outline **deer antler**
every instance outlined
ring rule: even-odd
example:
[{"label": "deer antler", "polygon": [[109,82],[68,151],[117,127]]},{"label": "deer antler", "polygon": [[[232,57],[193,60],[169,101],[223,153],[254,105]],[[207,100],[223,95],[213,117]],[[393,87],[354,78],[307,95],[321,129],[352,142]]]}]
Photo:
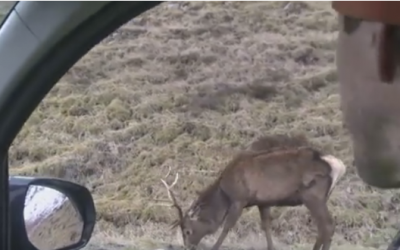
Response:
[{"label": "deer antler", "polygon": [[[176,199],[174,194],[171,189],[172,189],[173,185],[174,187],[177,183],[179,178],[179,174],[177,172],[176,175],[174,182],[170,185],[168,185],[164,179],[161,179],[161,181],[166,188],[167,190],[169,199],[172,201],[172,205],[171,206],[176,208],[178,212],[179,220],[176,222],[171,226],[172,228],[178,225],[181,220],[182,222],[183,218],[183,213],[181,208]],[[169,170],[167,174],[164,178],[167,178],[169,175],[171,171],[171,167],[169,165]]]}]

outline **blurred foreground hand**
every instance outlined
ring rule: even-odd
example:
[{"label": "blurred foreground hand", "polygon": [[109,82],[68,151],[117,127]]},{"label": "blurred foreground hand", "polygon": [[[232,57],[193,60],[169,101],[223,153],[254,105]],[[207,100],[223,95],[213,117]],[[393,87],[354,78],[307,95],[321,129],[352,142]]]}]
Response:
[{"label": "blurred foreground hand", "polygon": [[[344,121],[352,137],[354,153],[354,160],[359,176],[370,185],[381,188],[400,188],[400,67],[400,26],[396,26],[400,23],[400,2],[333,2],[333,7],[339,11],[340,28],[337,47],[337,57],[336,61],[340,85],[341,103]],[[383,20],[397,25],[388,25],[374,20]],[[353,17],[363,17],[363,20]],[[349,15],[344,17],[343,13]]]}]

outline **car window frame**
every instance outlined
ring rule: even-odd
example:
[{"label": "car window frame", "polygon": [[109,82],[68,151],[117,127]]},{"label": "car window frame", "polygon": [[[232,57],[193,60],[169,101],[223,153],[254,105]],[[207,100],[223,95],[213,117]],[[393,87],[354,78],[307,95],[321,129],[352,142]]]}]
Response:
[{"label": "car window frame", "polygon": [[[0,165],[0,249],[9,249],[10,243],[10,235],[9,210],[9,206],[4,206],[5,202],[9,201],[9,187],[8,180],[9,176],[8,159],[8,150],[0,150],[0,157],[1,161]],[[19,3],[16,1],[8,11],[7,13],[1,21],[0,26],[0,30],[5,22],[11,14],[15,7]]]},{"label": "car window frame", "polygon": [[[68,34],[48,48],[46,52],[38,59],[22,71],[20,75],[8,81],[0,82],[0,136],[2,139],[0,142],[0,207],[4,207],[0,211],[0,249],[12,249],[10,239],[8,181],[9,176],[8,167],[8,151],[12,142],[26,121],[38,105],[62,76],[84,55],[99,42],[128,21],[137,16],[161,3],[160,1],[120,2],[110,1],[89,17],[70,30]],[[12,24],[10,18],[18,7],[23,7],[33,2],[16,2],[11,10],[4,19],[0,27],[0,34],[5,30],[7,26]],[[5,65],[6,57],[0,57],[0,65]],[[36,13],[29,13],[30,9],[25,7],[27,14],[33,15]],[[0,52],[1,48],[1,35],[0,37]],[[37,42],[43,42],[39,38]],[[29,25],[25,24],[29,28]]]}]

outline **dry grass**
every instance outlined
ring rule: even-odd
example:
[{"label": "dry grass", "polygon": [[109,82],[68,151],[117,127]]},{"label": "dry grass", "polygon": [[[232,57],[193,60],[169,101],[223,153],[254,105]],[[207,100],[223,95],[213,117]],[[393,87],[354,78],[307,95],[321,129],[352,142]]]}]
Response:
[{"label": "dry grass", "polygon": [[[319,147],[344,159],[350,169],[332,196],[329,205],[337,223],[334,245],[343,245],[335,249],[364,249],[368,247],[383,248],[396,229],[400,196],[397,192],[376,190],[363,184],[357,176],[351,162],[351,149],[348,136],[343,128],[339,108],[338,86],[334,62],[337,19],[327,2],[167,2],[125,25],[98,45],[65,75],[32,115],[15,141],[10,152],[11,173],[16,174],[56,176],[84,184],[92,191],[98,211],[98,222],[93,245],[118,246],[122,249],[153,248],[163,242],[177,243],[176,234],[165,230],[174,217],[174,211],[164,205],[167,201],[166,193],[159,180],[170,166],[183,176],[176,188],[180,200],[187,206],[197,191],[208,184],[229,159],[231,150],[243,147],[258,136],[275,133],[304,133]],[[316,230],[304,207],[273,209],[273,235],[280,249],[301,248],[314,242]],[[244,214],[224,245],[233,248],[265,248],[264,238],[259,228],[257,211],[252,209]]]}]

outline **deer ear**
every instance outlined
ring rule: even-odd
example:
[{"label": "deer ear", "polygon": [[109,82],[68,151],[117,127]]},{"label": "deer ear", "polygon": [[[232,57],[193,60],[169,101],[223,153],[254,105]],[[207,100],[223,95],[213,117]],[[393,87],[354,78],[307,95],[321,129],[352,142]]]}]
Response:
[{"label": "deer ear", "polygon": [[187,212],[189,213],[188,214],[189,218],[193,218],[193,217],[197,211],[197,210],[196,206],[195,208],[193,208]]},{"label": "deer ear", "polygon": [[189,216],[190,220],[195,221],[199,221],[199,217],[198,214],[193,214],[190,218]]},{"label": "deer ear", "polygon": [[180,221],[179,220],[175,220],[171,225],[170,228],[170,230],[175,229],[180,223]]},{"label": "deer ear", "polygon": [[196,206],[190,210],[189,209],[188,215],[191,221],[192,220],[198,220],[198,212],[200,208],[198,205]]}]

